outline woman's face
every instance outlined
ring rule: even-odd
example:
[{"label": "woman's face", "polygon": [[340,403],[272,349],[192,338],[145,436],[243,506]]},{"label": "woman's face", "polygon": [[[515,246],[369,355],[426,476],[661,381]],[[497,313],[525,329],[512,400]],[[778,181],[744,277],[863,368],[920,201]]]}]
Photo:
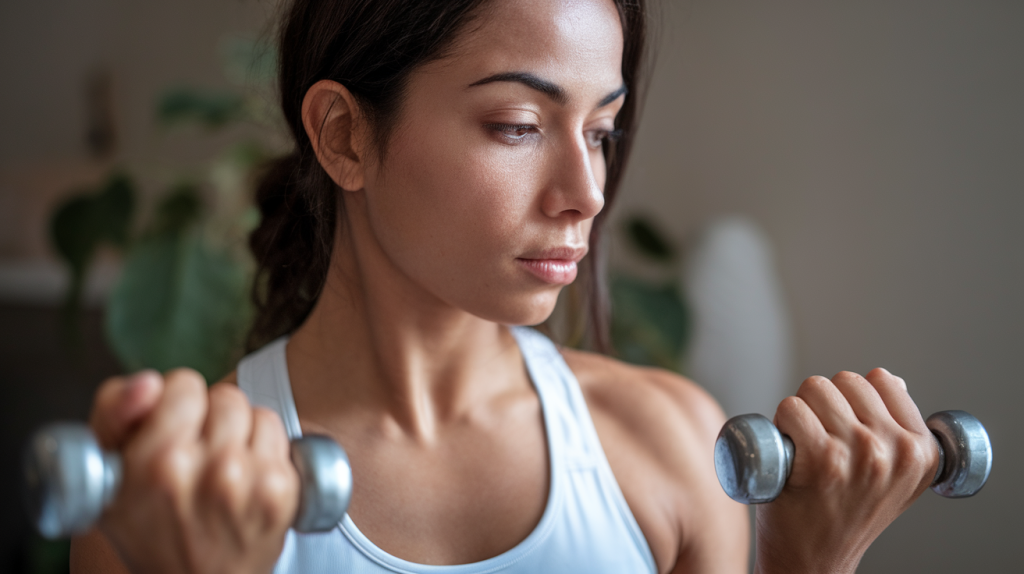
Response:
[{"label": "woman's face", "polygon": [[366,169],[364,190],[367,224],[382,253],[403,275],[438,300],[485,319],[506,324],[536,324],[549,317],[560,289],[575,279],[577,262],[586,254],[593,217],[602,209],[606,168],[601,147],[625,98],[621,70],[623,38],[618,12],[610,0],[506,0],[492,2],[460,38],[449,57],[423,66],[412,77],[381,168]]}]

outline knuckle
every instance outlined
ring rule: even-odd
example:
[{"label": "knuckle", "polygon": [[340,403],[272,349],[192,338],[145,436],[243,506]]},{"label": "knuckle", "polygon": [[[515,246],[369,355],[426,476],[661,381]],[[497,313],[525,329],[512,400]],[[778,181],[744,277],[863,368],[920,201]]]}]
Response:
[{"label": "knuckle", "polygon": [[103,381],[94,394],[91,415],[91,419],[94,424],[99,421],[106,419],[109,412],[116,407],[118,400],[123,394],[123,390],[127,381],[127,377],[116,376],[107,379]]},{"label": "knuckle", "polygon": [[887,380],[897,378],[885,369],[880,367],[876,367],[867,373],[866,378],[871,379]]},{"label": "knuckle", "polygon": [[178,445],[170,444],[155,452],[144,465],[144,471],[145,480],[156,490],[167,495],[176,495],[182,491],[190,481],[192,467],[189,454],[186,450]]},{"label": "knuckle", "polygon": [[803,406],[803,401],[799,398],[795,396],[789,396],[781,401],[777,409],[777,415],[781,418],[791,418],[797,415]]},{"label": "knuckle", "polygon": [[835,384],[852,385],[857,385],[866,384],[867,382],[864,377],[857,373],[849,371],[842,371],[833,376],[832,380]]},{"label": "knuckle", "polygon": [[298,478],[293,470],[283,465],[279,465],[260,473],[258,481],[254,487],[253,496],[262,511],[266,521],[272,524],[284,524],[290,522],[295,511],[298,499]]},{"label": "knuckle", "polygon": [[798,390],[798,397],[806,393],[820,393],[827,390],[828,386],[832,385],[831,381],[825,377],[816,375],[805,379]]},{"label": "knuckle", "polygon": [[234,491],[240,486],[244,475],[244,459],[235,449],[225,448],[212,458],[209,464],[208,477],[209,483],[218,489]]},{"label": "knuckle", "polygon": [[859,458],[858,466],[862,474],[871,484],[882,480],[892,472],[892,457],[890,448],[874,433],[862,428],[854,433],[855,448]]},{"label": "knuckle", "polygon": [[287,433],[278,414],[272,410],[261,407],[257,407],[252,410],[253,430],[253,447],[260,451],[267,453],[273,458],[284,460],[289,459],[289,443]]},{"label": "knuckle", "polygon": [[203,376],[193,369],[186,367],[181,367],[170,370],[164,376],[167,386],[178,386],[178,385],[191,387],[191,390],[205,390],[206,386],[206,382]]},{"label": "knuckle", "polygon": [[846,483],[850,459],[850,454],[848,449],[834,441],[831,441],[821,449],[821,455],[817,465],[818,472],[820,481],[827,486],[843,484]]},{"label": "knuckle", "polygon": [[211,403],[215,403],[228,408],[249,408],[249,401],[243,391],[236,386],[225,383],[218,383],[209,388],[209,399]]},{"label": "knuckle", "polygon": [[246,472],[246,467],[244,456],[232,449],[224,449],[211,460],[206,476],[206,489],[208,496],[222,506],[235,509],[239,504],[239,499],[244,492]]},{"label": "knuckle", "polygon": [[272,430],[279,431],[283,435],[285,431],[283,424],[278,413],[268,408],[260,406],[256,406],[252,408],[252,413],[254,424]]},{"label": "knuckle", "polygon": [[99,401],[119,392],[126,382],[128,377],[122,376],[114,376],[106,379],[100,384],[96,391],[95,396],[98,402]]},{"label": "knuckle", "polygon": [[901,436],[896,442],[897,461],[901,469],[910,472],[916,471],[921,472],[930,466],[933,458],[937,457],[936,449],[931,438],[925,436],[921,441],[917,437],[907,436]]}]

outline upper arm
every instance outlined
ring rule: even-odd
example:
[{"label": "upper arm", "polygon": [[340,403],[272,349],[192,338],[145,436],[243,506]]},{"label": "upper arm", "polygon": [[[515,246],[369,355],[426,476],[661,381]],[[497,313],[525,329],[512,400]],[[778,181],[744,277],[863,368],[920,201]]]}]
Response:
[{"label": "upper arm", "polygon": [[70,566],[70,574],[130,574],[128,569],[121,560],[116,551],[105,536],[96,529],[92,529],[88,533],[74,538],[71,543]]},{"label": "upper arm", "polygon": [[[680,541],[679,558],[672,573],[693,573],[746,572],[748,568],[750,529],[747,507],[730,499],[719,484],[714,465],[714,444],[725,419],[725,415],[715,400],[699,386],[673,375],[667,375],[677,381],[664,381],[673,387],[677,407],[692,427],[694,441],[689,446],[689,470],[686,482],[679,483],[684,490],[680,518],[684,535]],[[680,470],[675,468],[675,475],[679,476]]]}]

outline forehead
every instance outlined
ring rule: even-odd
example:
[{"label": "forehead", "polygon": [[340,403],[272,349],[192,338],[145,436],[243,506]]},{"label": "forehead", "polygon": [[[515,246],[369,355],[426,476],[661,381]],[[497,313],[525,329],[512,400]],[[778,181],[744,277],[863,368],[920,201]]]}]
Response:
[{"label": "forehead", "polygon": [[458,76],[465,86],[486,76],[509,71],[529,72],[564,86],[571,97],[577,92],[582,96],[594,91],[602,95],[622,85],[621,64],[623,41],[621,25],[617,9],[611,0],[492,0],[462,34],[449,57],[434,64],[446,75]]}]

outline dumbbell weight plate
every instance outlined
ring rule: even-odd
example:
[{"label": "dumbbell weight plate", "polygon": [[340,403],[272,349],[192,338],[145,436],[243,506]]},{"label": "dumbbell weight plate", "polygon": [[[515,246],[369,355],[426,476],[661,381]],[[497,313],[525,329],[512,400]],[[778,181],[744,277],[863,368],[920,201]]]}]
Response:
[{"label": "dumbbell weight plate", "polygon": [[294,527],[299,532],[317,532],[331,530],[343,517],[349,504],[352,491],[352,475],[349,460],[343,449],[333,440],[327,436],[309,434],[291,442],[291,459],[300,477],[300,501]]},{"label": "dumbbell weight plate", "polygon": [[726,493],[736,501],[746,504],[758,504],[773,501],[782,490],[791,470],[794,451],[794,446],[790,438],[780,434],[768,419],[758,414],[746,414],[730,419],[720,433],[715,445],[715,467],[719,481]]},{"label": "dumbbell weight plate", "polygon": [[934,413],[927,419],[926,424],[941,444],[950,446],[944,448],[943,465],[931,488],[935,492],[947,498],[961,498],[973,496],[985,485],[991,471],[993,456],[991,443],[986,430],[979,420],[965,411],[954,410]]},{"label": "dumbbell weight plate", "polygon": [[34,434],[25,451],[24,462],[24,498],[30,518],[44,537],[52,539],[86,531],[99,516],[118,489],[121,475],[121,459],[102,451],[89,429],[81,424],[69,423],[55,423],[44,428]]}]

